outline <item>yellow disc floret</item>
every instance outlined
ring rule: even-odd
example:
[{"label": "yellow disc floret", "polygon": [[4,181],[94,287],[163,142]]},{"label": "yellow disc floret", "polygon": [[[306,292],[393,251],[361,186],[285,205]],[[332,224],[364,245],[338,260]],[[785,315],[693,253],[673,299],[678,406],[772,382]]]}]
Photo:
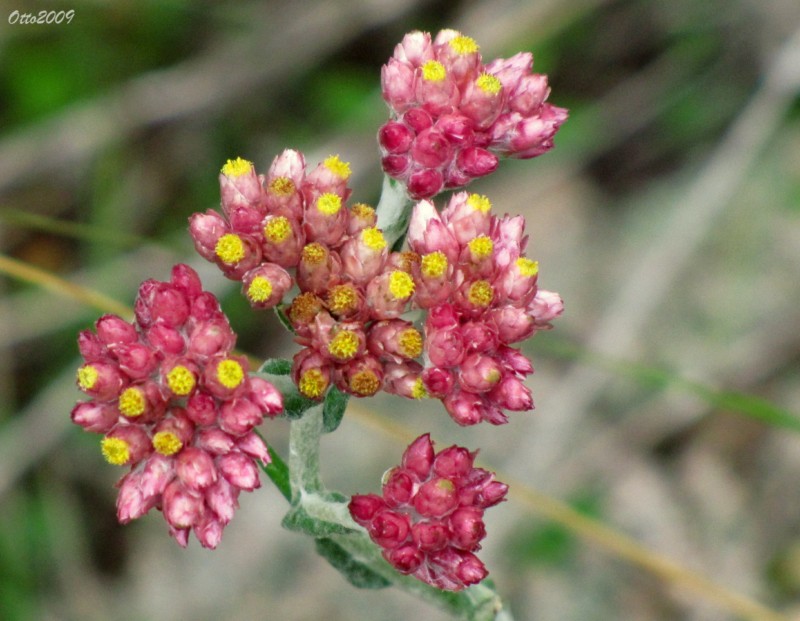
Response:
[{"label": "yellow disc floret", "polygon": [[265,276],[256,276],[251,282],[247,289],[246,297],[254,303],[266,302],[270,297],[272,295],[273,287],[272,283]]},{"label": "yellow disc floret", "polygon": [[358,336],[354,332],[347,330],[341,330],[332,338],[328,345],[328,350],[331,355],[338,359],[343,361],[352,359],[358,351],[360,343]]},{"label": "yellow disc floret", "polygon": [[426,390],[422,379],[421,377],[416,379],[412,388],[411,394],[414,399],[421,399],[429,397],[427,390]]},{"label": "yellow disc floret", "polygon": [[186,367],[181,365],[177,365],[167,373],[166,378],[168,386],[173,393],[179,396],[185,396],[192,392],[196,383],[195,375]]},{"label": "yellow disc floret", "polygon": [[336,285],[329,290],[327,298],[329,308],[333,313],[340,314],[356,309],[358,301],[357,293],[352,284],[346,283],[340,285]]},{"label": "yellow disc floret", "polygon": [[99,377],[99,373],[95,366],[88,364],[78,369],[77,374],[77,381],[80,388],[85,391],[91,390],[96,384]]},{"label": "yellow disc floret", "polygon": [[309,265],[316,265],[322,263],[326,258],[328,253],[324,246],[316,242],[308,244],[302,250],[302,261]]},{"label": "yellow disc floret", "polygon": [[389,277],[389,290],[391,294],[395,299],[400,300],[408,298],[414,292],[415,286],[413,279],[407,272],[400,270],[394,270]]},{"label": "yellow disc floret", "polygon": [[375,251],[379,251],[386,247],[387,243],[381,230],[376,227],[369,227],[361,230],[361,241],[369,248]]},{"label": "yellow disc floret", "polygon": [[129,461],[130,457],[130,446],[125,440],[113,437],[105,437],[101,442],[101,450],[104,457],[111,465],[123,465]]},{"label": "yellow disc floret", "polygon": [[416,328],[410,327],[400,333],[398,341],[400,351],[405,356],[409,358],[416,358],[421,355],[423,348],[423,339],[421,334]]},{"label": "yellow disc floret", "polygon": [[479,50],[479,47],[475,40],[468,36],[460,35],[450,40],[449,43],[450,47],[457,53],[463,55],[475,53]]},{"label": "yellow disc floret", "polygon": [[381,383],[377,375],[372,371],[368,369],[355,373],[352,377],[349,384],[350,388],[355,394],[363,396],[373,396],[380,388]]},{"label": "yellow disc floret", "polygon": [[269,183],[268,188],[271,193],[277,196],[292,196],[296,191],[296,185],[289,177],[276,177]]},{"label": "yellow disc floret", "polygon": [[301,394],[309,398],[315,399],[321,397],[329,384],[323,373],[318,369],[310,369],[303,373],[298,382],[298,388]]},{"label": "yellow disc floret", "polygon": [[253,165],[251,162],[239,157],[234,160],[228,159],[226,163],[221,170],[222,174],[233,177],[238,177],[248,173],[252,170]]},{"label": "yellow disc floret", "polygon": [[488,236],[482,235],[471,240],[468,244],[470,251],[475,258],[479,260],[491,256],[493,249],[493,242]]},{"label": "yellow disc floret", "polygon": [[309,324],[322,309],[322,304],[320,299],[312,292],[305,292],[298,295],[292,302],[288,312],[289,317],[292,322],[302,324]]},{"label": "yellow disc floret", "polygon": [[318,211],[325,215],[332,216],[336,214],[340,211],[342,204],[341,196],[331,193],[324,193],[317,199],[316,204]]},{"label": "yellow disc floret", "polygon": [[216,371],[216,376],[219,383],[229,389],[234,389],[241,385],[245,378],[245,373],[243,368],[240,363],[232,359],[226,359],[219,362]]},{"label": "yellow disc floret", "polygon": [[269,220],[264,227],[264,234],[266,239],[271,242],[276,244],[285,241],[290,234],[292,229],[289,219],[284,216],[277,216]]},{"label": "yellow disc floret", "polygon": [[445,273],[448,267],[448,260],[445,254],[440,251],[434,251],[423,256],[421,260],[421,268],[423,275],[429,278],[439,278]]},{"label": "yellow disc floret", "polygon": [[323,165],[334,174],[344,180],[348,179],[351,174],[350,164],[341,160],[338,155],[332,155],[324,160]]},{"label": "yellow disc floret", "polygon": [[443,64],[434,60],[428,60],[422,67],[422,78],[428,81],[435,82],[443,81],[446,76],[446,70]]},{"label": "yellow disc floret", "polygon": [[242,260],[245,256],[245,246],[243,240],[237,235],[232,233],[228,233],[219,238],[215,246],[215,253],[224,264],[233,265]]},{"label": "yellow disc floret", "polygon": [[165,456],[170,456],[180,451],[183,446],[183,444],[175,433],[168,431],[160,431],[155,433],[152,439],[152,445],[157,452]]},{"label": "yellow disc floret", "polygon": [[375,215],[375,211],[373,207],[364,203],[355,203],[351,208],[351,214],[355,216],[360,218],[367,219],[371,218]]},{"label": "yellow disc floret", "polygon": [[516,259],[516,264],[519,271],[522,276],[527,277],[532,277],[538,274],[538,262],[529,259],[524,257]]},{"label": "yellow disc floret", "polygon": [[502,89],[502,82],[496,77],[488,73],[484,73],[476,79],[476,86],[485,93],[491,95],[496,95]]},{"label": "yellow disc floret", "polygon": [[485,195],[481,195],[474,193],[468,196],[467,200],[467,204],[474,209],[486,213],[491,209],[492,205],[489,199]]},{"label": "yellow disc floret", "polygon": [[469,288],[467,297],[471,303],[475,306],[483,307],[487,306],[492,302],[494,294],[493,288],[489,282],[484,280],[479,280],[471,284]]},{"label": "yellow disc floret", "polygon": [[120,396],[118,407],[120,411],[124,416],[131,417],[136,417],[141,415],[145,412],[147,403],[144,393],[140,387],[131,386],[123,391]]}]

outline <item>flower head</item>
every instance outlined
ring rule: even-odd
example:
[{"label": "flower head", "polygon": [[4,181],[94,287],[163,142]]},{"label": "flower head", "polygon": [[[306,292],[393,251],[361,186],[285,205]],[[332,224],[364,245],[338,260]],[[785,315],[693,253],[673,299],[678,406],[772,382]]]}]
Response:
[{"label": "flower head", "polygon": [[[109,463],[130,468],[119,483],[118,517],[122,524],[143,515],[155,506],[161,509],[175,539],[185,547],[191,530],[204,547],[216,547],[238,504],[238,494],[259,487],[256,460],[269,463],[266,445],[252,430],[267,416],[275,416],[283,409],[282,396],[273,385],[260,378],[249,378],[246,359],[231,354],[236,339],[214,295],[203,291],[197,274],[186,265],[176,265],[169,282],[147,281],[141,285],[135,304],[136,320],[132,325],[108,314],[96,322],[96,333],[82,332],[79,340],[86,363],[78,370],[77,383],[92,400],[76,404],[71,419],[89,432],[104,434],[100,449]],[[226,178],[249,174],[241,162],[232,162],[222,171]]]},{"label": "flower head", "polygon": [[388,471],[384,477],[382,494],[354,495],[348,505],[354,521],[366,528],[372,540],[381,547],[384,558],[402,573],[413,575],[424,582],[444,590],[457,591],[481,581],[488,573],[483,564],[475,555],[486,533],[483,518],[484,510],[504,500],[508,487],[495,479],[493,473],[472,466],[476,453],[454,445],[435,454],[429,435],[425,434],[416,439],[405,451],[400,465]]},{"label": "flower head", "polygon": [[484,64],[477,41],[452,29],[445,29],[432,38],[430,34],[417,31],[406,35],[382,70],[382,91],[393,117],[379,130],[379,141],[383,154],[382,164],[386,173],[405,183],[412,198],[430,198],[444,189],[466,186],[472,179],[494,172],[498,164],[498,156],[528,158],[543,154],[553,147],[553,137],[567,117],[567,110],[545,103],[550,91],[546,76],[532,73],[533,59],[531,53],[521,53],[509,59],[497,59]]}]

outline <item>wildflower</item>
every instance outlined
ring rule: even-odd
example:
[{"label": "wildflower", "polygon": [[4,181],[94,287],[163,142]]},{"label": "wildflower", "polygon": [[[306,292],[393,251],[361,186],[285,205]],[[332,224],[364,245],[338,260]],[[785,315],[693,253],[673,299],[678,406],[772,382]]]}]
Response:
[{"label": "wildflower", "polygon": [[411,197],[416,199],[432,197],[443,189],[466,186],[472,179],[489,174],[496,169],[500,157],[532,158],[553,148],[553,137],[567,117],[567,111],[546,102],[549,92],[546,76],[532,73],[533,59],[531,53],[521,53],[509,59],[496,59],[484,65],[478,44],[472,39],[454,30],[441,30],[432,40],[430,34],[417,31],[406,35],[382,70],[382,92],[393,116],[378,132],[384,172],[404,182]]},{"label": "wildflower", "polygon": [[[96,333],[84,330],[79,337],[80,350],[86,361],[78,371],[77,384],[92,400],[77,403],[72,412],[72,421],[90,432],[104,434],[100,449],[109,463],[130,468],[118,484],[117,514],[122,524],[142,516],[154,507],[161,509],[173,537],[184,547],[192,530],[203,547],[215,548],[238,505],[238,494],[259,486],[256,461],[270,462],[265,443],[252,431],[267,416],[274,416],[283,409],[281,393],[265,379],[249,377],[247,359],[231,354],[236,339],[214,295],[203,291],[198,275],[186,265],[176,265],[169,282],[144,281],[135,302],[136,320],[132,325],[113,315],[102,316],[95,325]],[[236,173],[249,174],[242,163],[232,163],[222,172],[230,192],[239,188]],[[243,200],[240,195],[232,194],[231,201]]]},{"label": "wildflower", "polygon": [[473,466],[476,453],[455,445],[436,453],[428,433],[416,439],[404,452],[401,464],[386,473],[381,494],[354,495],[349,504],[350,514],[356,522],[367,529],[370,537],[381,548],[384,558],[402,573],[412,575],[424,582],[444,590],[457,591],[481,581],[488,573],[483,564],[474,553],[480,549],[480,542],[486,534],[483,518],[484,510],[504,500],[508,487],[495,479],[493,474]]}]

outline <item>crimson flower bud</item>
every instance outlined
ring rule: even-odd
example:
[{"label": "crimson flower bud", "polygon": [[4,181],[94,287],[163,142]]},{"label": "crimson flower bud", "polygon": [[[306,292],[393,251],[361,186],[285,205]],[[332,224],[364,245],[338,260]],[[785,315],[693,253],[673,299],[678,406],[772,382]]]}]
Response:
[{"label": "crimson flower bud", "polygon": [[73,409],[71,413],[71,420],[82,427],[87,431],[94,433],[107,433],[117,422],[119,418],[119,414],[116,408],[107,403],[101,403],[94,401],[78,402]]},{"label": "crimson flower bud", "polygon": [[205,451],[200,448],[189,446],[180,452],[177,457],[175,466],[177,475],[183,485],[192,490],[200,490],[207,487],[212,484],[217,480],[217,472],[212,457]]},{"label": "crimson flower bud", "polygon": [[395,548],[405,542],[410,532],[411,526],[409,516],[386,509],[377,512],[372,519],[368,527],[371,538],[381,547],[389,549]]},{"label": "crimson flower bud", "polygon": [[115,315],[104,315],[96,321],[95,326],[97,336],[104,345],[109,346],[126,343],[135,343],[138,339],[138,334],[134,326],[130,323]]},{"label": "crimson flower bud", "polygon": [[182,483],[175,479],[165,488],[162,498],[164,517],[172,527],[178,529],[191,527],[197,522],[203,511],[203,498],[200,494],[185,487]]},{"label": "crimson flower bud", "polygon": [[376,513],[387,506],[385,502],[381,497],[374,494],[362,495],[353,496],[348,505],[349,510],[354,520],[362,526],[371,522]]},{"label": "crimson flower bud", "polygon": [[231,485],[243,490],[251,491],[261,486],[258,474],[258,469],[252,458],[240,452],[232,452],[218,457],[218,467],[220,472]]},{"label": "crimson flower bud", "polygon": [[407,153],[414,139],[414,134],[405,124],[394,121],[389,121],[380,128],[378,136],[379,143],[388,153],[397,154]]},{"label": "crimson flower bud", "polygon": [[395,507],[402,504],[407,504],[410,500],[414,492],[414,481],[411,475],[407,472],[399,468],[395,468],[385,475],[385,481],[382,488],[383,498],[389,507]]}]

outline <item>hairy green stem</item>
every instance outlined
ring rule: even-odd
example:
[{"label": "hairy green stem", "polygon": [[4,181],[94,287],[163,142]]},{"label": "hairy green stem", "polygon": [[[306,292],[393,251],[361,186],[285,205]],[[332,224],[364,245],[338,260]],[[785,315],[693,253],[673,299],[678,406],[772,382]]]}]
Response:
[{"label": "hairy green stem", "polygon": [[411,576],[401,575],[383,558],[377,545],[372,542],[364,529],[355,524],[350,516],[345,502],[334,493],[326,490],[322,482],[319,469],[320,440],[323,433],[323,408],[321,404],[308,409],[301,418],[291,421],[289,444],[288,477],[291,488],[292,506],[303,510],[304,514],[321,526],[312,526],[308,534],[313,534],[313,529],[322,527],[329,531],[325,536],[345,551],[357,562],[396,587],[433,604],[466,621],[513,621],[510,613],[503,609],[501,599],[491,587],[484,583],[469,588],[457,593],[445,591],[432,587]]}]

